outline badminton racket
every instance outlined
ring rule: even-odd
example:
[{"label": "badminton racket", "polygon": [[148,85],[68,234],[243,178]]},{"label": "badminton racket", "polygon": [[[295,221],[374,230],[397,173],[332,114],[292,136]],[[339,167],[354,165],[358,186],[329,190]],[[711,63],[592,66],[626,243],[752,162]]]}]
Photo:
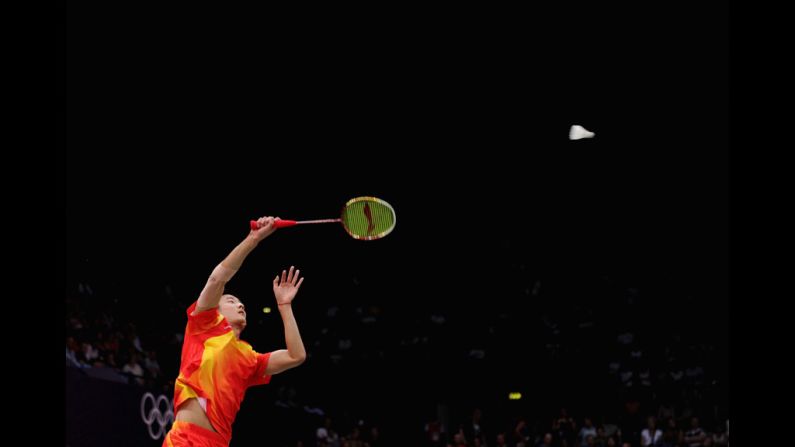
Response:
[{"label": "badminton racket", "polygon": [[[393,207],[386,202],[378,198],[365,196],[351,199],[343,206],[339,218],[311,220],[298,221],[294,220],[278,220],[273,223],[276,228],[283,228],[298,225],[332,223],[341,223],[346,232],[355,239],[362,240],[373,240],[382,238],[390,233],[394,229],[396,222],[396,216]],[[250,226],[252,230],[259,228],[257,221],[251,219]]]}]

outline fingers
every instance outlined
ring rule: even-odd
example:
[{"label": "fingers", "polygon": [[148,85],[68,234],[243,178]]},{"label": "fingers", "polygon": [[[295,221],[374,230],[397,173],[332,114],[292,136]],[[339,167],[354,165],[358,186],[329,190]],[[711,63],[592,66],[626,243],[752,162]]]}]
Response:
[{"label": "fingers", "polygon": [[264,216],[257,219],[258,228],[262,228],[268,226],[272,226],[275,219],[272,217],[268,216]]},{"label": "fingers", "polygon": [[290,266],[289,270],[283,270],[281,276],[281,281],[278,274],[274,280],[274,286],[284,286],[285,284],[289,284],[295,287],[299,287],[302,282],[304,278],[300,278],[300,269],[296,270],[294,266]]},{"label": "fingers", "polygon": [[300,270],[296,270],[292,280],[292,285],[293,283],[294,287],[299,279],[300,274]]}]

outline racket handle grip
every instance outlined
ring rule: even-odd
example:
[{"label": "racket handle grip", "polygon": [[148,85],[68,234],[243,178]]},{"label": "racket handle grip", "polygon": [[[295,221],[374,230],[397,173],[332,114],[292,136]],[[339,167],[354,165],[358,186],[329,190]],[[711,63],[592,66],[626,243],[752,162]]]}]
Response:
[{"label": "racket handle grip", "polygon": [[[294,220],[278,220],[274,222],[274,227],[277,228],[289,227],[290,226],[296,225],[297,222]],[[250,226],[251,230],[257,230],[259,227],[257,221],[253,220],[250,221]]]}]

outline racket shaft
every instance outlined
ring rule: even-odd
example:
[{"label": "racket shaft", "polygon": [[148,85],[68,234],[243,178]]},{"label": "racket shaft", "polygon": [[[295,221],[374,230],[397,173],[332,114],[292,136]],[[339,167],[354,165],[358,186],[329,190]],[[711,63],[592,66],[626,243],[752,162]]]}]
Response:
[{"label": "racket shaft", "polygon": [[[330,223],[341,222],[341,219],[337,218],[338,219],[330,219],[310,220],[306,221],[284,220],[278,220],[274,222],[275,228],[282,228],[302,224]],[[253,231],[259,228],[257,221],[251,219],[250,223],[250,227]]]},{"label": "racket shaft", "polygon": [[[335,219],[322,219],[316,220],[298,221],[294,223],[296,224],[307,224],[328,223],[338,223],[342,221],[339,217]],[[277,223],[279,222],[278,220]]]}]

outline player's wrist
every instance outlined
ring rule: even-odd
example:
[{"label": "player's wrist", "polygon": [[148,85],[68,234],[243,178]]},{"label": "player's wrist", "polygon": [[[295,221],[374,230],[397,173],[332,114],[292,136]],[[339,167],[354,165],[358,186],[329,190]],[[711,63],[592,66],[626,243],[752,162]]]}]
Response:
[{"label": "player's wrist", "polygon": [[265,238],[261,236],[257,236],[257,235],[252,233],[247,236],[247,241],[248,241],[254,245],[257,245],[260,241],[264,239]]}]

